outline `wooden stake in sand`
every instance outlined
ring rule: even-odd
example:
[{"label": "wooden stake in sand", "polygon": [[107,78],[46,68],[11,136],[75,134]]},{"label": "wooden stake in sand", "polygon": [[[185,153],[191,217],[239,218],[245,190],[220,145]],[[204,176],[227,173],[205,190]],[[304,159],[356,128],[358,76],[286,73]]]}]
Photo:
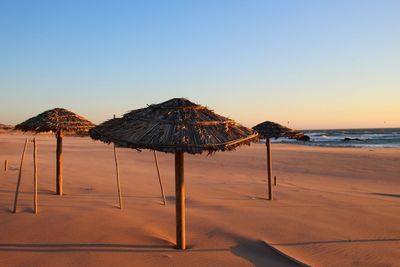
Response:
[{"label": "wooden stake in sand", "polygon": [[272,183],[272,172],[271,157],[270,140],[270,138],[266,138],[267,156],[267,164],[268,182],[268,200],[273,200]]},{"label": "wooden stake in sand", "polygon": [[8,160],[5,160],[4,165],[4,172],[7,172],[8,170]]},{"label": "wooden stake in sand", "polygon": [[184,174],[184,156],[183,152],[175,152],[175,176],[176,206],[176,233],[177,249],[186,250],[185,223],[185,197]]},{"label": "wooden stake in sand", "polygon": [[114,152],[115,164],[116,170],[117,186],[118,190],[119,204],[119,208],[122,209],[122,200],[120,184],[119,175],[119,166],[117,154],[116,147],[114,143]]},{"label": "wooden stake in sand", "polygon": [[18,178],[16,190],[15,195],[13,211],[11,212],[16,213],[17,205],[18,196],[19,190],[22,174],[22,169],[24,158],[26,152],[28,141],[28,139],[26,139],[23,151],[22,153],[20,165]]},{"label": "wooden stake in sand", "polygon": [[33,139],[34,151],[33,155],[34,165],[34,213],[37,214],[38,210],[38,201],[37,194],[38,184],[37,177],[38,179],[37,172],[37,147],[36,138]]},{"label": "wooden stake in sand", "polygon": [[57,131],[56,136],[57,140],[56,157],[56,194],[61,196],[63,194],[62,181],[62,149],[63,133],[61,129]]},{"label": "wooden stake in sand", "polygon": [[159,182],[162,196],[163,200],[163,204],[166,205],[166,200],[165,196],[162,182],[160,173],[159,168],[156,152],[157,151],[153,150],[154,154],[154,157],[157,171],[158,175]]},{"label": "wooden stake in sand", "polygon": [[[120,184],[119,173],[119,166],[117,153],[115,143],[113,143],[114,156],[115,162],[116,171],[117,185],[119,201],[119,208],[122,209],[122,200]],[[116,118],[115,113],[113,116],[114,120]]]}]

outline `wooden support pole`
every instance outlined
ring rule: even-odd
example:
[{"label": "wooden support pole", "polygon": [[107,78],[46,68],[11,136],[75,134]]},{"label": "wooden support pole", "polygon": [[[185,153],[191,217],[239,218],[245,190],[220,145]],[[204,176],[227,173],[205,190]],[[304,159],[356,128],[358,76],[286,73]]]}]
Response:
[{"label": "wooden support pole", "polygon": [[4,165],[4,172],[7,172],[8,170],[8,160],[5,160]]},{"label": "wooden support pole", "polygon": [[117,153],[115,143],[114,145],[114,153],[115,165],[116,171],[117,185],[119,201],[119,208],[122,209],[122,200],[120,184],[119,173],[119,166]]},{"label": "wooden support pole", "polygon": [[63,133],[61,129],[59,130],[58,130],[56,134],[57,140],[56,159],[56,194],[61,196],[63,194],[62,181],[62,149]]},{"label": "wooden support pole", "polygon": [[158,161],[157,157],[156,152],[157,151],[153,150],[154,154],[154,157],[157,171],[158,177],[159,182],[162,196],[163,200],[163,204],[166,205],[166,200],[165,196],[162,182],[160,173],[159,168]]},{"label": "wooden support pole", "polygon": [[34,213],[37,214],[38,210],[38,197],[37,199],[38,183],[37,166],[37,147],[36,138],[33,139],[34,149],[33,153],[34,167]]},{"label": "wooden support pole", "polygon": [[270,146],[271,146],[270,142],[270,138],[268,138],[266,139],[267,155],[267,164],[268,182],[268,200],[273,200],[272,183],[272,174],[271,157],[271,151]]},{"label": "wooden support pole", "polygon": [[[121,191],[119,175],[119,165],[117,153],[115,143],[113,143],[114,157],[115,161],[116,173],[117,182],[117,186],[119,201],[119,208],[122,209],[122,200]],[[116,118],[115,113],[113,116],[114,120]]]},{"label": "wooden support pole", "polygon": [[183,152],[175,152],[175,180],[176,202],[176,248],[181,250],[185,250],[186,248],[185,223],[185,199],[184,176],[184,156]]},{"label": "wooden support pole", "polygon": [[28,141],[28,139],[26,139],[24,147],[21,158],[20,166],[19,171],[17,185],[15,195],[13,210],[13,211],[11,212],[16,213],[18,197],[19,189],[22,175],[22,171],[23,163],[27,147]]}]

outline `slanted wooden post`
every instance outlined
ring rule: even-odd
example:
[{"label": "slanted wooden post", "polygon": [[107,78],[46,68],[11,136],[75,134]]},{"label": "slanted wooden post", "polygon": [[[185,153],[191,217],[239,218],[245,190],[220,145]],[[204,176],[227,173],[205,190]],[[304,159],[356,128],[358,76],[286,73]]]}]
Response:
[{"label": "slanted wooden post", "polygon": [[26,139],[24,147],[21,158],[20,166],[19,171],[17,185],[15,195],[13,211],[11,212],[16,213],[18,197],[19,190],[22,174],[22,169],[24,158],[26,152],[28,141],[28,139]]},{"label": "slanted wooden post", "polygon": [[267,164],[268,182],[268,200],[273,200],[272,183],[272,170],[271,161],[270,138],[266,138],[267,156]]},{"label": "slanted wooden post", "polygon": [[157,151],[153,150],[154,154],[154,157],[157,171],[158,175],[159,182],[162,196],[163,200],[163,204],[166,205],[166,200],[165,196],[162,182],[160,173],[158,163],[156,152]]},{"label": "slanted wooden post", "polygon": [[[117,153],[115,143],[113,143],[114,156],[115,162],[116,171],[117,185],[119,201],[119,208],[122,209],[122,200],[120,184],[119,173],[119,166]],[[114,120],[116,118],[115,113],[113,116]]]},{"label": "slanted wooden post", "polygon": [[185,224],[185,199],[184,176],[184,156],[183,152],[175,152],[175,180],[176,202],[176,249],[186,250]]},{"label": "slanted wooden post", "polygon": [[62,181],[62,147],[63,133],[61,129],[57,131],[56,136],[57,140],[56,159],[56,194],[61,196],[63,194]]},{"label": "slanted wooden post", "polygon": [[38,201],[37,197],[38,185],[37,166],[37,147],[36,138],[33,139],[34,149],[33,157],[34,163],[34,213],[37,214],[38,210]]},{"label": "slanted wooden post", "polygon": [[5,160],[4,165],[4,172],[7,172],[8,170],[8,160]]},{"label": "slanted wooden post", "polygon": [[115,143],[114,145],[114,153],[115,165],[116,171],[117,185],[119,201],[119,208],[122,209],[122,200],[120,184],[119,175],[119,166],[117,153]]}]

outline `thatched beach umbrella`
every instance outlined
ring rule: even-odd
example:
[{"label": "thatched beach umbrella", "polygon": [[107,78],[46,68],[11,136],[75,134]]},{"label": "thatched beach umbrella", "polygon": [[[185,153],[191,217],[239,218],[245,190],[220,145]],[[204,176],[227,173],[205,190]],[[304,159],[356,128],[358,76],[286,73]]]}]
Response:
[{"label": "thatched beach umbrella", "polygon": [[94,128],[90,132],[90,136],[94,139],[109,143],[114,142],[117,146],[138,149],[148,149],[175,154],[175,180],[176,202],[176,240],[178,249],[186,249],[185,228],[185,199],[184,176],[184,153],[199,154],[203,152],[212,153],[216,151],[225,151],[232,150],[238,146],[258,140],[258,134],[247,128],[225,117],[219,116],[207,108],[193,103],[186,99],[180,98],[175,98],[159,104],[151,105],[146,108],[135,110],[125,114],[122,118],[107,121]]},{"label": "thatched beach umbrella", "polygon": [[56,192],[58,195],[62,195],[62,143],[64,133],[72,133],[80,135],[87,135],[88,131],[95,125],[83,117],[65,109],[61,108],[56,108],[44,112],[21,123],[15,126],[15,129],[25,131],[30,131],[38,133],[41,132],[52,132],[56,134],[57,141],[56,158]]},{"label": "thatched beach umbrella", "polygon": [[292,138],[296,138],[301,135],[301,133],[276,123],[269,121],[265,121],[253,127],[253,129],[257,131],[260,135],[260,137],[266,139],[267,155],[267,162],[268,184],[268,199],[271,200],[273,199],[272,184],[272,167],[271,160],[270,139],[273,138],[285,137]]}]

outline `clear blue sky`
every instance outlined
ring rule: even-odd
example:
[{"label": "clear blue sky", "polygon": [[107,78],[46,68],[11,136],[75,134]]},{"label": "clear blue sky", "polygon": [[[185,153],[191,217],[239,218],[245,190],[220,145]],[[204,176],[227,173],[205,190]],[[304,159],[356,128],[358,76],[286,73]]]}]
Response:
[{"label": "clear blue sky", "polygon": [[114,114],[120,115],[127,111],[176,97],[183,97],[208,106],[217,112],[250,126],[265,120],[272,120],[296,128],[385,127],[400,127],[400,1],[311,1],[307,0],[279,1],[125,1],[73,0],[63,1],[0,0],[0,123],[15,124],[52,107],[65,107],[97,123],[109,118]]}]

